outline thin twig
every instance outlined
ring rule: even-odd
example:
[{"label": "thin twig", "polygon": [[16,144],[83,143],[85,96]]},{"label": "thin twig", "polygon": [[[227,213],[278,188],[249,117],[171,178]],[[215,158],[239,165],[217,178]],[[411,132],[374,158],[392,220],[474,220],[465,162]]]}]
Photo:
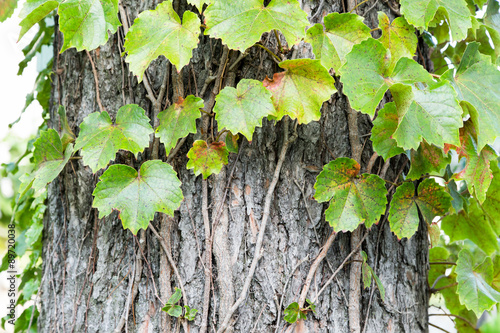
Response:
[{"label": "thin twig", "polygon": [[444,332],[449,333],[450,333],[450,332],[434,324],[430,323],[427,324],[438,329]]},{"label": "thin twig", "polygon": [[202,182],[202,214],[205,233],[205,267],[204,271],[205,275],[204,288],[204,296],[203,303],[202,322],[200,328],[200,333],[206,333],[208,326],[208,315],[210,304],[211,281],[212,277],[212,242],[210,221],[208,211],[208,185],[207,180],[203,179]]},{"label": "thin twig", "polygon": [[353,8],[348,12],[351,13],[355,10],[361,5],[367,2],[368,1],[370,0],[365,0],[359,3]]},{"label": "thin twig", "polygon": [[96,89],[96,99],[101,113],[102,111],[103,113],[104,109],[100,98],[99,87],[99,83],[96,69],[92,58],[88,50],[85,50],[91,64],[92,69],[95,83]]},{"label": "thin twig", "polygon": [[476,331],[478,331],[478,330],[470,321],[463,317],[458,315],[445,313],[441,314],[437,313],[438,314],[429,314],[429,316],[444,316],[453,317],[461,320],[468,324],[470,327]]},{"label": "thin twig", "polygon": [[434,262],[429,262],[430,265],[458,265],[454,262],[444,261],[438,261]]},{"label": "thin twig", "polygon": [[275,54],[265,46],[261,44],[257,43],[256,42],[255,46],[258,46],[266,51],[271,55],[273,60],[277,63],[279,64],[282,60]]},{"label": "thin twig", "polygon": [[289,124],[288,126],[288,118],[284,118],[284,137],[282,149],[279,158],[274,174],[266,195],[263,215],[253,257],[251,265],[240,295],[237,300],[228,312],[221,326],[217,332],[220,333],[225,332],[233,314],[245,300],[258,263],[261,257],[261,251],[265,230],[270,213],[271,203],[275,187],[279,179],[281,168],[285,158],[288,147],[296,138],[296,132],[289,140],[288,135]]}]

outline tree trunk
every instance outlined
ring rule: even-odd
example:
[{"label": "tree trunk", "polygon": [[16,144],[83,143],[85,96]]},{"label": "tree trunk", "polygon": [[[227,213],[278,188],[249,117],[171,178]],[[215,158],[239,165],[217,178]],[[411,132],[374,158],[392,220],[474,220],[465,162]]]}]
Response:
[{"label": "tree trunk", "polygon": [[[41,310],[38,325],[40,332],[114,332],[173,332],[179,323],[160,310],[179,283],[157,238],[150,229],[137,235],[123,229],[117,213],[101,220],[92,206],[92,192],[102,171],[94,174],[78,160],[73,160],[49,187],[47,215],[44,222],[43,275]],[[294,123],[264,121],[263,127],[256,130],[251,143],[243,139],[240,154],[231,154],[229,163],[218,176],[209,177],[206,192],[202,179],[186,168],[186,154],[192,142],[203,134],[191,135],[172,161],[181,181],[185,199],[172,219],[158,214],[152,224],[164,238],[182,277],[189,307],[199,309],[195,321],[189,323],[189,332],[199,332],[203,318],[206,259],[211,259],[212,279],[208,318],[208,332],[217,331],[230,308],[239,297],[253,258],[264,210],[265,200],[284,141],[286,128],[290,137],[294,135]],[[327,206],[313,200],[315,178],[325,163],[337,157],[352,157],[348,121],[349,106],[337,79],[339,92],[323,105],[321,121],[296,127],[297,139],[289,146],[271,202],[270,216],[264,236],[261,257],[245,299],[233,315],[228,332],[281,332],[289,326],[283,319],[284,308],[298,300],[311,265],[332,231],[323,214]],[[376,271],[387,294],[383,303],[378,290],[362,289],[359,307],[360,323],[349,323],[350,281],[350,262],[346,264],[316,301],[316,314],[308,313],[306,321],[294,325],[293,329],[302,332],[350,332],[356,324],[367,332],[426,332],[428,299],[428,243],[425,222],[411,239],[398,241],[391,232],[387,221],[383,217],[378,225],[372,227],[361,247],[368,255],[368,262]],[[163,58],[153,62],[147,72],[152,88],[157,92],[167,74],[166,106],[183,90],[185,95],[202,93],[206,105],[212,104],[217,82],[205,83],[210,76],[216,76],[225,67],[222,85],[234,85],[242,78],[264,79],[281,70],[264,50],[254,47],[233,69],[229,70],[240,54],[229,50],[227,64],[223,56],[224,48],[219,40],[202,36],[190,64],[183,69],[179,80],[172,66]],[[87,53],[71,50],[55,55],[50,126],[59,129],[57,107],[64,104],[72,129],[78,134],[78,126],[87,115],[97,110],[96,93],[93,71]],[[123,104],[134,103],[144,108],[153,120],[153,109],[143,85],[129,73],[127,64],[121,59],[123,32],[120,27],[120,32],[110,37],[107,44],[90,53],[96,66],[102,104],[112,117]],[[312,299],[355,247],[350,234],[340,232],[315,273],[307,298]],[[305,0],[300,2],[313,24],[331,12],[345,12],[342,0]],[[358,142],[362,146],[361,165],[364,172],[373,152],[368,137],[371,127],[369,117],[358,115]],[[383,10],[394,19],[394,12],[382,1],[369,1],[357,8],[368,26],[378,26],[377,10]],[[388,168],[383,170],[383,161],[379,158],[372,169],[372,173],[385,172],[383,178],[393,181],[408,164],[405,155],[391,158]],[[141,11],[154,8],[156,1],[125,0],[123,5],[131,23]],[[118,153],[116,162],[137,166],[151,155],[149,149],[136,160],[128,153]],[[206,229],[213,230],[213,258],[206,258]],[[312,57],[309,45],[302,43],[294,51],[297,58]],[[276,51],[275,34],[266,34],[263,38],[265,45]],[[174,3],[180,13],[188,8],[185,0]],[[56,33],[55,50],[62,48],[62,34]],[[165,160],[165,152],[162,145],[159,156]]]}]

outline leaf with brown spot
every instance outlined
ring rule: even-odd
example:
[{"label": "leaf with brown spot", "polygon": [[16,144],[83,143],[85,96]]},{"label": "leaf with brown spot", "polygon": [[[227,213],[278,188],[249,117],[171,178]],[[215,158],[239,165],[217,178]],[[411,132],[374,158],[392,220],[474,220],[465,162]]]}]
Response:
[{"label": "leaf with brown spot", "polygon": [[193,147],[189,151],[187,155],[189,159],[186,167],[193,170],[196,175],[202,174],[204,179],[208,178],[212,174],[218,174],[224,165],[228,163],[228,157],[229,153],[224,142],[214,142],[209,145],[203,140],[198,140],[193,143]]},{"label": "leaf with brown spot", "polygon": [[444,150],[423,140],[416,152],[413,148],[410,153],[411,157],[411,164],[409,172],[407,176],[408,179],[415,180],[419,179],[422,175],[431,174],[437,175],[442,174],[439,172],[444,170],[451,161],[451,156],[443,151]]}]

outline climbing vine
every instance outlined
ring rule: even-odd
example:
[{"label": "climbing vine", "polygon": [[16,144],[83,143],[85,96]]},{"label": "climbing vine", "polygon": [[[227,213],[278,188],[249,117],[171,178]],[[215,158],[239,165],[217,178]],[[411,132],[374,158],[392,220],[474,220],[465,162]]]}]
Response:
[{"label": "climbing vine", "polygon": [[[320,120],[322,105],[338,92],[335,83],[338,78],[353,110],[370,116],[373,121],[371,136],[376,159],[379,155],[385,162],[398,154],[406,154],[411,162],[411,170],[393,182],[371,173],[362,173],[359,161],[344,157],[335,159],[324,166],[316,178],[314,199],[329,204],[324,216],[335,232],[353,231],[363,224],[367,229],[382,219],[389,205],[387,220],[398,239],[413,237],[422,218],[428,223],[433,247],[430,251],[430,261],[445,263],[431,266],[429,281],[433,292],[442,294],[449,310],[456,315],[455,324],[466,332],[482,313],[500,302],[500,255],[498,241],[500,233],[500,173],[497,153],[491,146],[500,135],[500,17],[498,0],[400,0],[402,15],[391,22],[386,14],[379,13],[379,27],[371,29],[363,23],[363,17],[353,13],[333,13],[324,17],[323,22],[310,26],[307,16],[296,1],[273,0],[265,7],[262,0],[240,0],[187,1],[193,6],[181,16],[173,9],[172,0],[165,0],[152,10],[142,12],[126,32],[123,56],[135,76],[147,86],[146,68],[160,56],[166,57],[178,73],[189,63],[201,33],[221,40],[228,48],[243,53],[255,46],[265,48],[279,64],[282,71],[262,81],[243,79],[234,87],[225,87],[216,95],[214,107],[206,111],[203,99],[192,95],[180,97],[154,119],[149,119],[142,108],[135,104],[124,105],[118,110],[101,110],[88,115],[81,124],[77,138],[65,121],[64,107],[59,107],[63,126],[60,133],[53,129],[42,130],[33,145],[34,171],[23,176],[17,202],[20,206],[30,194],[44,192],[45,186],[56,178],[70,159],[78,158],[95,173],[105,168],[93,193],[100,219],[118,210],[124,228],[136,235],[140,229],[147,229],[156,211],[172,216],[183,200],[180,181],[171,165],[158,159],[145,161],[138,170],[128,165],[111,164],[120,149],[136,156],[150,146],[151,136],[162,143],[167,155],[175,154],[178,141],[197,131],[197,122],[203,115],[217,120],[219,131],[194,142],[188,153],[187,168],[205,179],[221,171],[231,153],[237,154],[240,135],[251,141],[256,128],[262,126],[262,118],[278,121],[290,119],[301,125]],[[21,11],[21,38],[36,23],[43,27],[44,17],[56,9],[64,42],[61,53],[70,48],[90,51],[107,42],[108,32],[115,33],[120,25],[119,0],[86,0],[42,1],[28,0]],[[193,320],[197,310],[179,306],[182,292],[178,289],[162,309],[172,316]],[[316,310],[313,301],[306,299],[287,306],[284,319],[291,323]],[[437,71],[431,73],[416,61],[418,37],[436,49],[432,56]],[[369,287],[373,278],[382,298],[386,292],[363,253],[363,283]],[[291,51],[299,41],[311,44],[316,59],[294,59]],[[264,32],[274,33],[284,44],[276,55],[259,42]],[[451,247],[439,241],[439,233],[447,235],[452,242],[470,240]],[[393,100],[382,105],[381,101],[389,92]],[[452,156],[458,156],[462,165],[452,164]],[[475,12],[484,6],[484,16],[478,17]],[[389,187],[395,191],[391,198]]]}]

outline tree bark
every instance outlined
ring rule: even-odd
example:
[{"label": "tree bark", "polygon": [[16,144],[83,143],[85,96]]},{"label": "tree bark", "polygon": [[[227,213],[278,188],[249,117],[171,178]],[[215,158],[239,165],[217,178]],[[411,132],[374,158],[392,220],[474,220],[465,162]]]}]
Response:
[{"label": "tree bark", "polygon": [[[324,219],[325,205],[313,200],[315,179],[322,166],[335,158],[351,155],[348,121],[349,105],[337,79],[339,92],[323,105],[321,121],[296,127],[297,139],[289,145],[273,196],[261,253],[254,253],[263,215],[264,203],[284,141],[284,122],[263,121],[263,127],[256,130],[251,143],[243,141],[240,154],[231,154],[228,164],[221,173],[208,179],[206,194],[201,179],[186,169],[186,154],[192,142],[207,132],[189,136],[171,162],[178,173],[185,199],[172,219],[158,213],[152,224],[166,242],[182,278],[189,306],[200,311],[189,325],[190,332],[200,332],[203,315],[207,262],[211,262],[210,298],[208,304],[207,331],[211,332],[219,328],[228,310],[239,296],[254,255],[262,255],[245,300],[232,316],[229,332],[280,332],[290,326],[283,319],[284,308],[298,299],[310,267],[333,230]],[[95,174],[79,160],[73,160],[49,186],[43,241],[43,274],[47,276],[42,286],[41,309],[38,325],[40,332],[114,332],[174,332],[179,322],[160,310],[179,282],[156,236],[149,229],[136,237],[123,228],[116,212],[101,220],[92,206],[92,192],[102,171]],[[292,326],[298,332],[347,332],[356,324],[368,332],[426,332],[428,299],[428,245],[426,224],[422,222],[417,233],[409,240],[398,240],[391,232],[387,221],[383,217],[379,224],[372,227],[361,247],[368,255],[368,262],[376,271],[387,293],[383,303],[377,290],[371,299],[369,288],[361,291],[359,323],[349,323],[350,268],[348,262],[316,301],[316,314],[308,313],[306,321]],[[262,80],[281,70],[264,50],[254,47],[249,50],[248,55],[230,70],[239,55],[237,51],[229,51],[227,64],[222,61],[223,47],[220,41],[201,35],[190,64],[182,70],[180,79],[175,77],[175,71],[164,58],[154,61],[146,73],[151,86],[157,94],[166,74],[167,90],[162,111],[183,88],[184,95],[204,93],[205,106],[213,102],[216,81],[204,86],[208,79],[220,72],[220,66],[226,66],[221,84],[234,86],[242,77]],[[62,35],[56,32],[51,112],[51,127],[59,129],[57,110],[59,103],[66,107],[68,119],[74,131],[86,116],[98,110],[93,71],[86,53],[72,50],[57,54],[62,45]],[[119,33],[111,36],[107,44],[90,53],[95,64],[103,107],[114,117],[120,106],[129,103],[139,104],[153,118],[154,108],[143,85],[129,73],[127,64],[121,59],[123,32],[121,27]],[[351,234],[340,232],[315,273],[307,297],[312,300],[356,244],[351,244]],[[331,12],[345,12],[342,0],[302,0],[300,4],[314,24]],[[364,171],[373,153],[368,136],[372,124],[367,116],[358,115],[358,136],[362,146],[361,163]],[[384,1],[369,1],[355,9],[370,27],[378,26],[377,10],[384,10],[393,20],[394,14]],[[154,8],[156,1],[125,0],[122,4],[131,24],[141,11]],[[383,178],[393,181],[402,170],[408,167],[405,155],[392,158]],[[121,151],[114,162],[138,166],[152,156],[150,148],[136,158]],[[298,58],[313,57],[309,44],[300,43],[293,51]],[[277,51],[276,37],[271,33],[263,36],[264,43],[272,50]],[[207,259],[207,233],[213,232],[213,256]],[[186,1],[176,1],[174,8],[181,12],[189,8]],[[384,166],[380,157],[371,171],[377,174]],[[290,120],[289,136],[294,135],[294,122]],[[166,160],[165,151],[161,144],[159,158]]]}]

